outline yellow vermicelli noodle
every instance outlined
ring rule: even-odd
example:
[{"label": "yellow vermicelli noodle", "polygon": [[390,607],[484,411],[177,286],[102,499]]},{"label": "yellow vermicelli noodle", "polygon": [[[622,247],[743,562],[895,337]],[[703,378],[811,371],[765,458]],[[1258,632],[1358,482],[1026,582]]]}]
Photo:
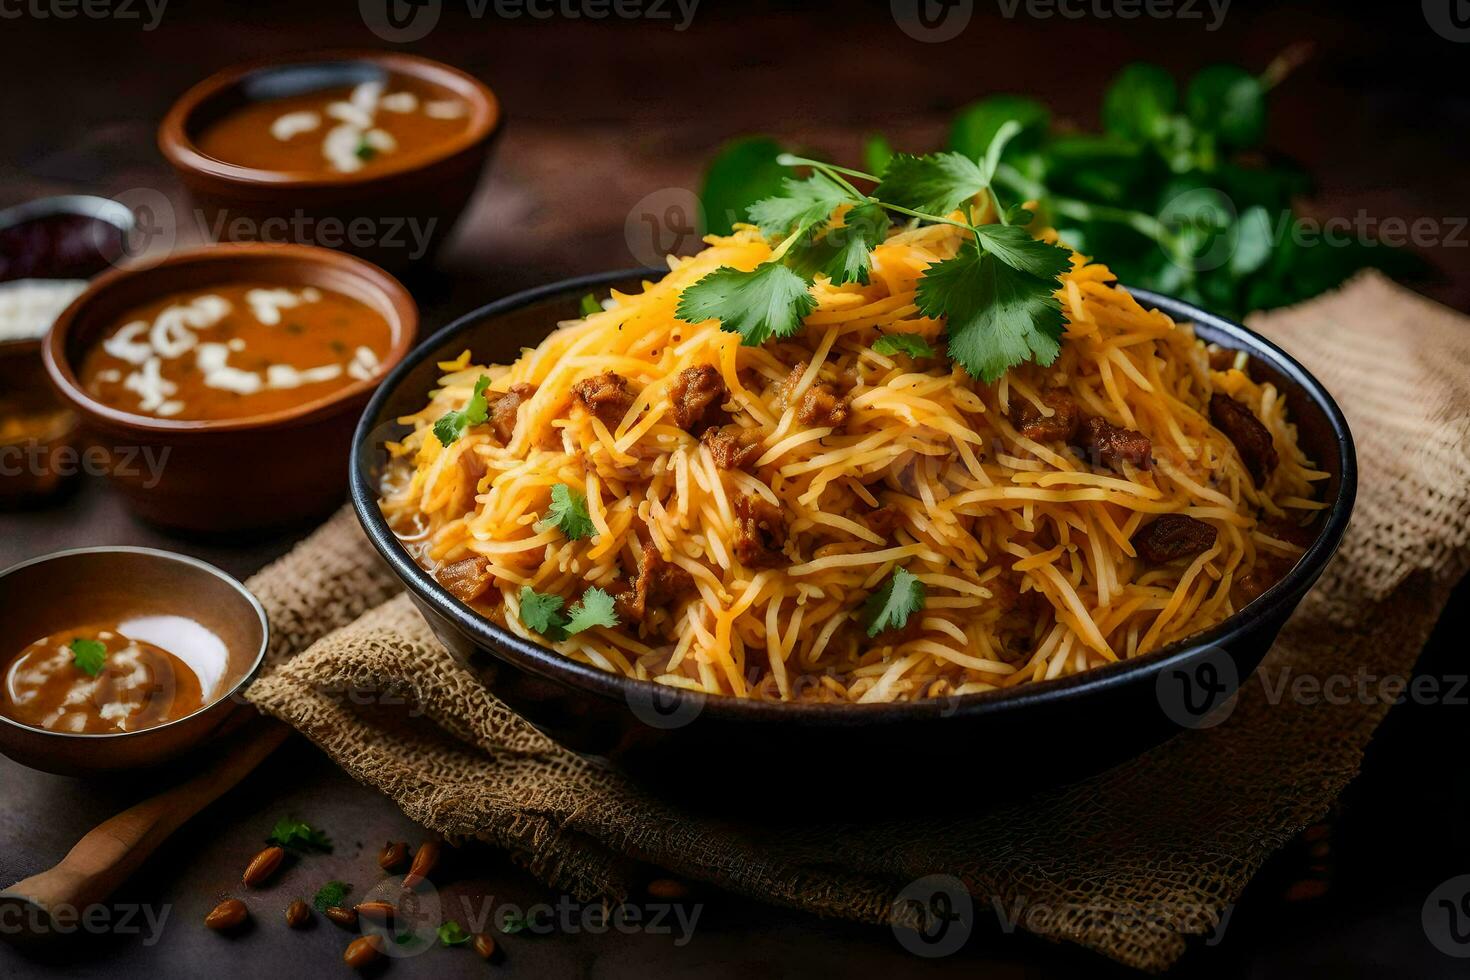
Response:
[{"label": "yellow vermicelli noodle", "polygon": [[[671,273],[635,294],[614,294],[605,311],[561,325],[510,366],[477,366],[470,351],[450,364],[425,410],[404,420],[415,431],[392,449],[403,465],[385,486],[382,509],[429,569],[482,555],[494,585],[479,606],[514,631],[610,671],[713,693],[773,699],[878,702],[982,691],[1067,675],[1160,648],[1221,621],[1242,605],[1240,580],[1253,572],[1279,575],[1303,549],[1275,528],[1309,523],[1317,510],[1312,483],[1325,478],[1300,451],[1279,392],[1246,376],[1244,356],[1221,372],[1188,327],[1138,305],[1105,268],[1076,255],[1057,292],[1068,325],[1062,352],[1053,365],[1015,367],[993,386],[975,381],[944,356],[916,360],[871,349],[880,333],[919,333],[943,354],[942,324],[916,312],[915,285],[927,266],[956,254],[966,233],[939,225],[898,232],[875,250],[870,283],[812,287],[819,306],[795,336],[749,348],[715,321],[694,325],[674,317],[680,290],[722,265],[749,271],[772,252],[756,231],[743,227],[689,259],[670,259]],[[691,575],[698,592],[615,628],[593,628],[554,644],[521,623],[517,602],[523,585],[573,601],[592,585],[615,593],[637,574],[644,542]],[[1148,436],[1153,465],[1108,467],[1064,446],[1023,438],[1011,420],[1018,399],[1038,401],[1042,391],[1066,393],[1087,415]],[[674,423],[670,392],[680,371],[712,364],[725,382],[730,424],[759,428],[761,453],[748,469],[721,469],[707,446]],[[488,424],[472,427],[446,448],[431,432],[437,418],[466,404],[480,375],[491,377],[491,393],[534,384],[503,447]],[[1271,434],[1280,463],[1258,489],[1232,442],[1209,422],[1209,396],[1219,391],[1249,406]],[[775,503],[786,522],[783,565],[747,569],[737,559],[734,500],[741,494]],[[1153,516],[1187,514],[1216,528],[1214,545],[1194,557],[1155,565],[1138,557],[1130,539]],[[928,595],[915,628],[868,638],[861,607],[897,566],[919,577]],[[621,421],[606,425],[576,402],[574,383],[611,370],[637,395]],[[558,482],[583,490],[596,533],[572,542],[557,527],[535,530]],[[805,425],[796,411],[804,392],[821,381],[847,397],[850,414],[841,428]],[[890,533],[878,533],[865,517],[880,506],[897,513]]]}]

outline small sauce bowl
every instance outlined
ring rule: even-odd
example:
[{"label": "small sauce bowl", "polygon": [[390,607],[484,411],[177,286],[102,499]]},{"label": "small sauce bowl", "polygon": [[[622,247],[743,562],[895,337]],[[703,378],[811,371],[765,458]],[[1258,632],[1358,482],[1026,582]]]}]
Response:
[{"label": "small sauce bowl", "polygon": [[[287,527],[322,517],[341,502],[346,485],[347,453],[354,424],[372,391],[412,347],[418,330],[418,310],[409,292],[392,275],[360,259],[327,249],[292,245],[236,244],[217,245],[176,253],[156,263],[114,270],[101,276],[58,317],[46,338],[43,353],[47,375],[63,400],[80,416],[89,448],[139,517],[166,528],[217,535],[270,527]],[[264,414],[218,419],[164,418],[127,411],[95,399],[80,381],[82,359],[104,334],[135,308],[173,294],[239,282],[264,282],[299,290],[309,287],[343,294],[362,303],[388,322],[392,342],[374,373],[324,397]]]},{"label": "small sauce bowl", "polygon": [[[501,105],[492,90],[473,76],[438,62],[401,52],[343,51],[275,58],[227,68],[183,93],[160,124],[157,143],[219,241],[289,241],[340,248],[394,270],[431,257],[462,213],[479,180],[502,121]],[[385,79],[393,75],[438,88],[466,105],[467,113],[464,131],[423,153],[402,154],[372,169],[340,173],[262,169],[219,159],[200,148],[201,134],[214,123],[248,104]]]},{"label": "small sauce bowl", "polygon": [[[8,704],[0,704],[0,752],[25,766],[65,775],[98,774],[162,764],[196,748],[218,733],[241,703],[237,695],[255,676],[264,660],[269,633],[266,615],[258,601],[238,582],[213,566],[188,557],[152,549],[119,546],[70,550],[26,561],[0,572],[0,685],[10,685],[13,663],[36,641],[98,622],[180,625],[198,639],[187,652],[181,647],[169,651],[190,665],[206,689],[201,706],[188,715],[138,730],[88,734],[35,727],[10,718]],[[0,690],[0,701],[8,700],[7,687]]]}]

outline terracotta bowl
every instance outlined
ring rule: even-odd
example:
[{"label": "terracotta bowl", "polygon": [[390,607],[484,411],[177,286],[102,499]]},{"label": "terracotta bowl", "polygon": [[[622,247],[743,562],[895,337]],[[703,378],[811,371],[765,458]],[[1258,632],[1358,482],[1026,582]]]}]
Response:
[{"label": "terracotta bowl", "polygon": [[222,639],[229,655],[213,701],[189,716],[150,729],[114,734],[77,734],[37,729],[0,715],[0,752],[31,768],[68,775],[102,773],[162,764],[202,745],[220,730],[241,702],[237,696],[258,671],[264,659],[268,637],[267,617],[257,600],[238,581],[202,561],[166,552],[136,547],[107,547],[65,551],[20,563],[0,572],[0,671],[34,640],[88,622],[148,615],[177,615],[191,618]]},{"label": "terracotta bowl", "polygon": [[[368,537],[398,576],[444,646],[477,672],[492,694],[551,737],[578,753],[606,758],[645,784],[672,796],[724,812],[754,810],[768,814],[823,814],[838,819],[884,806],[929,808],[949,798],[967,807],[977,794],[949,791],[958,775],[984,771],[980,803],[1087,774],[1126,759],[1180,731],[1213,722],[1222,703],[1213,679],[1234,677],[1244,683],[1335,551],[1353,508],[1356,484],[1355,452],[1348,424],[1327,390],[1285,351],[1247,328],[1171,298],[1133,289],[1139,302],[1194,326],[1202,339],[1251,354],[1252,373],[1283,391],[1303,446],[1329,477],[1320,491],[1329,506],[1316,540],[1293,569],[1257,599],[1217,626],[1155,652],[1064,678],[999,691],[902,703],[861,705],[797,704],[706,696],[609,673],[514,634],[457,600],[415,561],[389,528],[378,506],[378,485],[387,463],[383,442],[408,431],[396,419],[420,410],[442,371],[435,365],[469,348],[480,363],[510,363],[523,347],[536,345],[561,321],[579,316],[579,296],[633,290],[667,270],[647,269],[571,280],[508,297],[467,315],[426,340],[391,373],[368,406],[355,438],[351,476],[353,505]],[[759,772],[759,790],[730,773]]]},{"label": "terracotta bowl", "polygon": [[[27,506],[45,499],[61,489],[80,471],[80,460],[76,450],[77,418],[58,397],[46,378],[42,357],[42,343],[38,338],[0,342],[0,509]],[[6,437],[3,432],[4,421],[17,415],[35,420],[25,433],[15,437]]]},{"label": "terracotta bowl", "polygon": [[[154,264],[118,270],[100,276],[56,321],[44,341],[45,370],[58,393],[79,415],[90,447],[138,515],[158,525],[194,532],[219,533],[290,525],[327,514],[341,499],[346,483],[347,453],[355,420],[385,373],[400,361],[412,346],[418,330],[417,308],[409,292],[388,273],[360,259],[325,249],[290,245],[216,245],[178,253]],[[82,388],[75,370],[85,352],[129,310],[167,294],[238,280],[267,281],[293,287],[313,286],[334,290],[365,303],[388,321],[393,339],[378,374],[315,401],[277,412],[237,419],[199,421],[155,418],[131,413],[99,403]]]},{"label": "terracotta bowl", "polygon": [[[209,229],[217,229],[221,240],[290,241],[341,248],[393,269],[432,256],[462,212],[479,179],[503,115],[492,89],[468,74],[432,60],[397,52],[345,51],[265,60],[229,68],[190,88],[169,110],[158,130],[158,146],[187,189]],[[366,172],[330,174],[262,170],[226,162],[204,154],[194,141],[205,126],[246,102],[359,83],[388,73],[411,77],[447,89],[470,106],[467,130],[432,152],[388,161]],[[372,230],[354,241],[335,232],[355,223]],[[405,229],[409,219],[430,231],[421,242]]]}]

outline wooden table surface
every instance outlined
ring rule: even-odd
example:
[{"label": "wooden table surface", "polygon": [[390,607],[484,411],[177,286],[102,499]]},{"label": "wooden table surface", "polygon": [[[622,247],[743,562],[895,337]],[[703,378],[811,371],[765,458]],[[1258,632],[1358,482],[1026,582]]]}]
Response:
[{"label": "wooden table surface", "polygon": [[[998,15],[1009,4],[972,4],[975,19],[956,41],[923,45],[898,30],[886,3],[760,7],[703,0],[686,31],[669,21],[548,17],[467,16],[464,4],[446,2],[438,28],[408,49],[454,63],[492,83],[511,120],[486,179],[438,268],[411,277],[430,329],[492,298],[568,275],[643,264],[657,248],[678,245],[679,220],[652,229],[696,188],[702,163],[727,136],[759,130],[850,158],[862,133],[879,128],[914,148],[936,143],[953,108],[993,90],[1036,94],[1082,125],[1094,125],[1101,84],[1126,61],[1149,58],[1181,72],[1218,60],[1261,66],[1291,41],[1314,40],[1318,56],[1274,97],[1270,143],[1302,161],[1322,182],[1314,213],[1454,219],[1470,205],[1465,135],[1470,109],[1462,84],[1470,48],[1435,35],[1414,3],[1383,21],[1352,24],[1336,4],[1279,4],[1229,12],[1218,31],[1184,19],[1071,18]],[[265,54],[332,46],[383,47],[349,1],[327,4],[261,2],[168,8],[153,31],[134,21],[4,15],[0,35],[9,80],[1,89],[0,207],[50,193],[85,192],[168,201],[182,243],[198,240],[199,228],[152,144],[155,123],[183,88],[223,65]],[[1183,970],[1215,976],[1449,976],[1463,964],[1434,950],[1420,925],[1420,908],[1437,883],[1470,870],[1462,722],[1443,703],[1395,709],[1333,822],[1330,892],[1315,902],[1284,902],[1282,895],[1316,858],[1298,843],[1270,862],[1238,906],[1219,946],[1191,950]],[[295,936],[266,926],[230,943],[201,929],[202,914],[230,889],[277,817],[294,814],[330,829],[340,846],[312,864],[311,879],[363,880],[383,839],[418,839],[413,825],[387,800],[351,780],[299,737],[171,840],[115,901],[165,919],[161,929],[79,936],[42,955],[0,946],[0,976],[239,977],[338,969],[344,936],[328,926]],[[960,954],[926,961],[905,953],[889,931],[834,923],[706,891],[694,937],[573,931],[510,938],[500,972],[521,976],[803,976],[810,973],[1041,976],[1123,973],[1093,955],[1027,938],[983,917],[976,936]],[[43,775],[0,759],[0,886],[50,865],[90,826],[162,784],[164,776],[96,782]],[[139,543],[196,554],[243,578],[291,545],[295,534],[218,543],[181,539],[133,521],[101,481],[85,480],[73,494],[42,509],[0,516],[0,565],[70,546]],[[462,853],[448,894],[526,903],[559,898],[487,848]],[[1470,248],[1447,243],[1424,252],[1438,276],[1419,288],[1450,306],[1470,309]],[[1461,588],[1420,669],[1439,677],[1462,675],[1468,589]],[[460,974],[482,969],[470,953],[434,951],[392,964],[392,976]],[[305,885],[288,876],[273,894],[281,903]]]}]

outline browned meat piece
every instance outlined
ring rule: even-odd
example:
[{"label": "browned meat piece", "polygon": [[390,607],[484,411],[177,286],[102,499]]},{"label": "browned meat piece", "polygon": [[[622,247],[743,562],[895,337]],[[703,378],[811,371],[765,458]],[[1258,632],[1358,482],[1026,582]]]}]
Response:
[{"label": "browned meat piece", "polygon": [[507,393],[495,397],[491,402],[489,419],[493,432],[502,444],[508,444],[513,435],[519,407],[536,393],[535,385],[519,383],[512,386]]},{"label": "browned meat piece", "polygon": [[1130,540],[1141,559],[1156,564],[1163,564],[1180,559],[1193,557],[1209,549],[1216,542],[1217,532],[1215,527],[1203,521],[1180,514],[1163,514],[1136,531]]},{"label": "browned meat piece", "polygon": [[755,429],[746,429],[736,425],[728,425],[718,428],[707,428],[700,439],[710,450],[718,467],[722,469],[745,469],[762,454],[761,433]]},{"label": "browned meat piece", "polygon": [[676,425],[692,434],[699,435],[709,427],[723,421],[724,414],[719,407],[729,393],[720,372],[713,365],[703,365],[686,369],[677,376],[671,388],[672,413]]},{"label": "browned meat piece", "polygon": [[879,536],[885,539],[891,539],[893,532],[899,521],[901,515],[897,509],[889,506],[881,506],[869,512],[864,516],[864,520],[869,529]]},{"label": "browned meat piece", "polygon": [[835,389],[825,382],[815,382],[804,394],[797,412],[798,419],[804,424],[812,426],[839,428],[846,423],[849,412],[847,400],[837,395]]},{"label": "browned meat piece", "polygon": [[616,612],[622,621],[643,622],[649,603],[655,606],[672,603],[696,591],[695,581],[690,573],[677,565],[664,561],[653,544],[644,542],[639,571],[627,590],[615,595]]},{"label": "browned meat piece", "polygon": [[785,527],[784,518],[779,508],[763,498],[741,494],[735,497],[733,504],[735,515],[735,552],[740,562],[749,567],[774,567],[788,562],[782,550],[785,539]]},{"label": "browned meat piece", "polygon": [[604,373],[576,382],[572,387],[576,402],[611,428],[616,426],[626,414],[634,399],[634,395],[629,389],[627,379],[613,372]]},{"label": "browned meat piece", "polygon": [[1075,435],[1081,420],[1081,411],[1075,400],[1062,392],[1047,392],[1042,395],[1042,400],[1054,413],[1046,417],[1031,400],[1018,396],[1010,403],[1009,419],[1024,438],[1040,441],[1071,440]]},{"label": "browned meat piece", "polygon": [[1151,462],[1152,443],[1143,433],[1115,426],[1100,417],[1090,417],[1081,424],[1081,443],[1093,461],[1115,468],[1125,461],[1141,468],[1148,468]]},{"label": "browned meat piece", "polygon": [[1235,351],[1222,348],[1213,348],[1208,351],[1209,366],[1215,371],[1224,371],[1229,369],[1234,365],[1237,355]]},{"label": "browned meat piece", "polygon": [[1224,394],[1217,393],[1211,396],[1209,408],[1210,421],[1233,443],[1257,487],[1263,485],[1280,461],[1269,431],[1246,405]]},{"label": "browned meat piece", "polygon": [[490,590],[492,579],[489,570],[489,560],[480,556],[473,556],[436,568],[433,574],[436,580],[457,598],[464,602],[468,603],[478,599]]}]

